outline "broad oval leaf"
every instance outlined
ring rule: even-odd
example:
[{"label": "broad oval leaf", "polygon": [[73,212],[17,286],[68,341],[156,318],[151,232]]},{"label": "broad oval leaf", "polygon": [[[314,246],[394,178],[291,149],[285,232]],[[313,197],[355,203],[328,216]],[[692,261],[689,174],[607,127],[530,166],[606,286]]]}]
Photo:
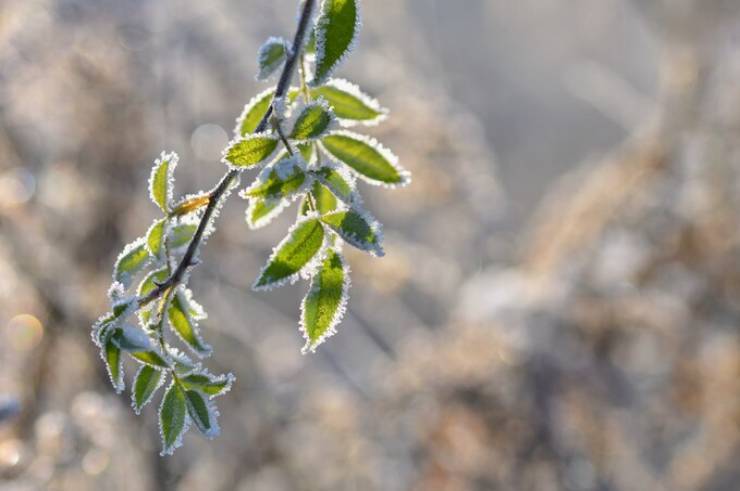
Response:
[{"label": "broad oval leaf", "polygon": [[275,87],[271,87],[252,98],[245,106],[241,114],[236,121],[235,133],[240,136],[244,137],[255,132],[262,120],[268,112],[276,89]]},{"label": "broad oval leaf", "polygon": [[289,197],[304,190],[308,177],[304,169],[305,165],[299,157],[287,157],[276,162],[265,168],[256,181],[241,193],[241,197],[248,198],[277,199]]},{"label": "broad oval leaf", "polygon": [[182,223],[172,226],[167,232],[167,245],[170,251],[181,249],[188,245],[197,231],[198,225],[193,223]]},{"label": "broad oval leaf", "polygon": [[230,390],[235,378],[231,373],[224,375],[215,376],[206,372],[204,373],[192,373],[181,378],[182,385],[189,389],[196,389],[212,398],[222,395]]},{"label": "broad oval leaf", "polygon": [[151,258],[146,246],[146,240],[142,237],[127,245],[118,257],[115,263],[113,277],[115,281],[120,283],[126,288],[130,286],[132,278],[148,264]]},{"label": "broad oval leaf", "polygon": [[258,52],[258,63],[259,71],[257,76],[257,80],[265,80],[281,67],[287,58],[290,50],[289,44],[285,39],[277,37],[271,37],[261,46]]},{"label": "broad oval leaf", "polygon": [[333,211],[336,210],[338,203],[337,199],[331,191],[325,186],[317,181],[315,182],[311,192],[316,209],[319,215],[324,215]]},{"label": "broad oval leaf", "polygon": [[163,218],[155,221],[149,228],[146,237],[146,246],[150,255],[154,257],[159,257],[161,252],[167,223],[167,218]]},{"label": "broad oval leaf", "polygon": [[230,145],[224,152],[224,162],[229,165],[235,168],[248,168],[259,164],[265,161],[271,156],[278,146],[278,139],[266,133],[259,133],[257,134],[249,135],[234,141]]},{"label": "broad oval leaf", "polygon": [[394,187],[406,185],[410,180],[409,174],[398,165],[396,156],[372,138],[345,131],[329,134],[320,141],[327,152],[339,161],[347,165],[366,181],[372,184],[384,185]]},{"label": "broad oval leaf", "polygon": [[186,400],[189,417],[195,424],[198,429],[208,438],[213,438],[219,435],[220,431],[217,419],[218,413],[213,402],[208,399],[205,395],[196,390],[186,390]]},{"label": "broad oval leaf", "polygon": [[330,166],[324,166],[312,172],[324,186],[331,190],[334,195],[347,204],[355,203],[359,198],[355,191],[355,186],[354,179],[350,176],[348,172],[343,172]]},{"label": "broad oval leaf", "polygon": [[177,291],[173,297],[168,308],[168,317],[171,328],[190,349],[200,357],[206,356],[211,352],[211,348],[202,338],[199,332],[197,323],[191,315],[187,299],[181,291]]},{"label": "broad oval leaf", "polygon": [[185,394],[181,387],[174,380],[169,386],[162,401],[159,412],[159,424],[163,447],[161,455],[170,455],[182,444],[182,436],[186,430],[187,422],[187,407]]},{"label": "broad oval leaf", "polygon": [[336,251],[330,250],[317,273],[312,279],[309,291],[301,304],[301,329],[307,342],[302,350],[304,354],[309,351],[313,352],[324,340],[335,333],[335,328],[343,316],[348,298],[349,281],[349,269],[343,257]]},{"label": "broad oval leaf", "polygon": [[349,53],[354,46],[358,37],[361,25],[359,4],[358,0],[323,0],[321,6],[315,29],[316,39],[316,54],[315,73],[311,82],[311,86],[317,86],[325,82],[337,68]]},{"label": "broad oval leaf", "polygon": [[357,123],[362,123],[366,125],[374,125],[384,120],[387,115],[388,111],[380,106],[377,100],[362,92],[358,86],[344,79],[331,79],[325,85],[311,88],[311,96],[315,98],[322,97],[327,101],[342,126],[351,126]]},{"label": "broad oval leaf", "polygon": [[295,140],[312,140],[320,137],[329,131],[335,119],[331,110],[323,99],[304,106],[298,114],[289,137]]},{"label": "broad oval leaf", "polygon": [[266,226],[286,208],[290,202],[289,200],[277,199],[279,200],[267,200],[256,198],[252,198],[246,211],[246,220],[249,228],[254,230]]},{"label": "broad oval leaf", "polygon": [[160,158],[155,161],[149,180],[149,191],[151,200],[166,214],[172,201],[174,185],[174,171],[177,165],[179,159],[177,154],[173,152],[170,153],[162,152]]},{"label": "broad oval leaf", "polygon": [[132,388],[132,406],[136,414],[140,414],[142,408],[150,401],[157,390],[162,384],[165,378],[163,372],[148,365],[142,365],[135,376]]},{"label": "broad oval leaf", "polygon": [[327,225],[341,237],[344,241],[357,248],[362,250],[367,251],[376,256],[384,256],[381,243],[382,241],[382,234],[380,224],[365,213],[361,213],[355,210],[333,212],[320,218]]},{"label": "broad oval leaf", "polygon": [[303,270],[307,268],[320,250],[324,241],[324,230],[319,220],[313,217],[309,217],[296,223],[291,229],[288,234],[274,250],[268,261],[253,286],[253,290],[268,290],[282,285],[288,282],[295,282]]}]

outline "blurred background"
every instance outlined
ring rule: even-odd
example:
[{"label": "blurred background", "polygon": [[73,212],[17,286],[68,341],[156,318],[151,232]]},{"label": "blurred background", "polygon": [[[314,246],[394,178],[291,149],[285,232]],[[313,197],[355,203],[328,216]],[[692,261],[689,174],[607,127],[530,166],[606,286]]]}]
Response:
[{"label": "blurred background", "polygon": [[115,396],[89,336],[90,325],[104,311],[113,261],[125,243],[142,234],[157,212],[145,195],[150,166],[162,149],[178,151],[177,189],[180,194],[210,187],[225,170],[218,160],[244,103],[264,87],[254,82],[256,49],[268,35],[292,36],[297,9],[294,0],[1,0],[0,5],[0,488],[4,490],[668,490],[740,490],[740,48],[740,3],[735,0],[425,0],[363,1],[365,17],[360,47],[339,74],[356,81],[392,109],[392,118],[370,132],[395,150],[415,178],[411,187],[396,191],[362,187],[369,206],[386,225],[386,258],[349,254],[354,274],[349,313],[336,335],[314,355],[301,357],[297,320],[305,283],[267,294],[252,293],[248,286],[294,217],[289,211],[264,231],[250,232],[243,220],[245,203],[235,197],[228,203],[191,284],[211,315],[203,327],[216,352],[209,368],[238,375],[232,392],[220,399],[222,436],[210,442],[191,431],[174,457],[160,458],[155,405],[135,418],[127,395]]}]

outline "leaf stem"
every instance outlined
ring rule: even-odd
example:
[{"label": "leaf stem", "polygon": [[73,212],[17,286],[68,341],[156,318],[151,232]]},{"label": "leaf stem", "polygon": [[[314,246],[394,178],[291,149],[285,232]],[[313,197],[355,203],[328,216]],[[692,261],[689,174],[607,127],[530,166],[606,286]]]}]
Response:
[{"label": "leaf stem", "polygon": [[[149,294],[137,300],[140,306],[144,306],[156,299],[169,289],[177,286],[183,279],[187,270],[194,265],[194,259],[207,227],[221,199],[227,192],[235,180],[240,175],[241,170],[233,169],[226,173],[215,187],[208,194],[208,201],[195,233],[183,257],[170,277]],[[316,0],[305,0],[302,8],[295,35],[291,52],[284,65],[272,103],[257,128],[256,132],[264,131],[268,126],[275,102],[285,97],[294,73],[299,58],[304,47],[306,35],[309,26]]]}]

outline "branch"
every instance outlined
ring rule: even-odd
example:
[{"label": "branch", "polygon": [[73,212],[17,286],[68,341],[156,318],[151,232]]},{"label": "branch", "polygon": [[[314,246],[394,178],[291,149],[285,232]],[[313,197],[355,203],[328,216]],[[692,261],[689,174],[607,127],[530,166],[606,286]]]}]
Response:
[{"label": "branch", "polygon": [[[215,210],[218,203],[242,170],[233,169],[224,175],[218,184],[208,194],[208,203],[194,235],[183,257],[172,275],[164,282],[158,285],[156,289],[147,295],[138,299],[139,306],[143,306],[157,299],[166,291],[179,285],[188,269],[195,264],[194,257],[202,240],[207,226]],[[278,85],[271,104],[256,130],[257,134],[266,130],[273,112],[273,107],[276,100],[281,99],[286,95],[296,67],[296,63],[300,56],[315,3],[315,0],[305,0],[300,16],[291,51],[288,56],[279,80]]]}]

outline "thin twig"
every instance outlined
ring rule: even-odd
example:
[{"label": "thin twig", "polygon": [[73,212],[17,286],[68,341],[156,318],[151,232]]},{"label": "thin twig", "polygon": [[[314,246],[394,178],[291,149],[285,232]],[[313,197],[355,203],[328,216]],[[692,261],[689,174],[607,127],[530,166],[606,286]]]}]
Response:
[{"label": "thin twig", "polygon": [[[198,225],[197,229],[183,257],[172,275],[149,294],[138,299],[139,306],[144,306],[156,299],[164,292],[170,288],[174,288],[180,284],[188,268],[194,265],[195,255],[204,235],[207,226],[219,202],[234,181],[242,171],[234,168],[224,175],[215,188],[208,193],[208,203]],[[305,0],[301,13],[291,52],[287,59],[280,78],[271,104],[256,130],[257,133],[266,130],[273,112],[275,101],[284,98],[287,92],[294,73],[297,61],[303,48],[306,32],[309,25],[315,3],[315,0]]]}]

